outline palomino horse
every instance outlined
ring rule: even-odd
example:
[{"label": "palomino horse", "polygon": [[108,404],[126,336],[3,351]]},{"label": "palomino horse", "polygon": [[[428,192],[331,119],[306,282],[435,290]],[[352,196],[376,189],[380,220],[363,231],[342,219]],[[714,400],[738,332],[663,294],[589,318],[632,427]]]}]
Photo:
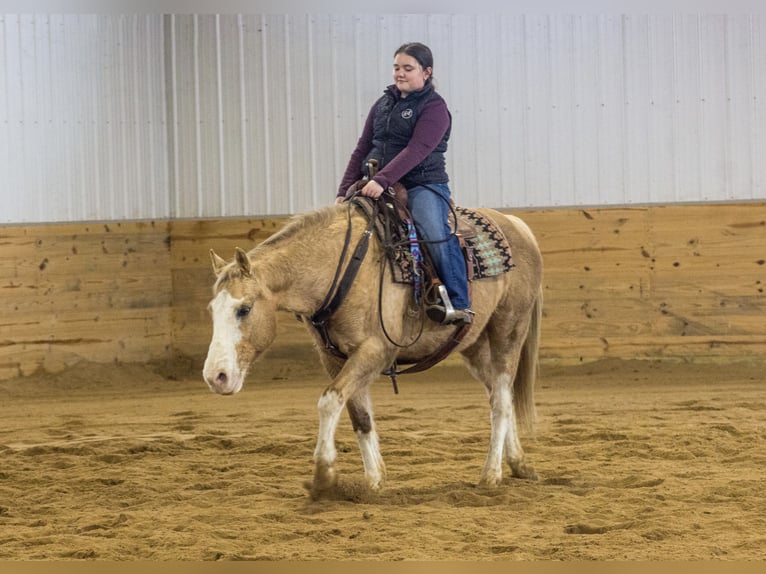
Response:
[{"label": "palomino horse", "polygon": [[[315,313],[330,291],[350,225],[352,239],[364,234],[368,220],[348,203],[293,217],[285,227],[247,253],[237,247],[234,260],[228,263],[211,251],[216,279],[210,304],[214,331],[202,375],[212,391],[228,396],[241,390],[249,367],[275,340],[277,310],[285,310],[305,318]],[[318,401],[319,425],[312,493],[317,496],[336,485],[335,431],[342,412],[346,407],[361,450],[366,482],[373,491],[381,488],[386,474],[373,418],[369,389],[372,382],[395,362],[414,362],[433,353],[456,328],[427,321],[414,301],[411,287],[385,280],[379,302],[380,273],[390,274],[381,263],[384,253],[379,241],[373,239],[348,294],[329,322],[329,337],[347,358],[341,358],[327,351],[312,324],[306,322],[317,343],[321,362],[332,380]],[[517,431],[517,422],[530,426],[534,417],[534,384],[536,379],[542,305],[542,257],[532,232],[522,220],[487,209],[476,210],[502,230],[513,249],[515,267],[510,272],[472,282],[473,325],[457,347],[471,374],[485,385],[491,409],[491,435],[489,449],[480,479],[482,486],[494,487],[501,483],[504,459],[515,477],[537,479],[534,470],[527,465]],[[410,346],[393,343],[410,341]]]}]

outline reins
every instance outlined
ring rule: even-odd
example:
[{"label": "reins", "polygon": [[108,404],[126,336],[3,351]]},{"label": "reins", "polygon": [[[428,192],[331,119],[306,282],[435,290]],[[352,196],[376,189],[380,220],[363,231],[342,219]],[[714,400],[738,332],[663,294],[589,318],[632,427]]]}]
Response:
[{"label": "reins", "polygon": [[368,251],[370,238],[379,208],[376,201],[373,207],[373,214],[354,251],[339,284],[338,280],[349,248],[352,225],[351,218],[351,204],[348,208],[348,224],[343,247],[332,285],[319,309],[308,318],[311,323],[321,335],[326,349],[339,358],[347,359],[347,357],[330,339],[328,331],[328,321],[341,305],[349,290]]},{"label": "reins", "polygon": [[[343,302],[355,278],[368,251],[370,237],[380,210],[380,201],[372,201],[373,208],[366,227],[341,278],[341,272],[350,246],[352,225],[350,204],[358,201],[356,197],[351,197],[348,201],[348,223],[343,246],[332,284],[325,298],[317,311],[308,318],[311,324],[317,331],[323,341],[325,350],[337,357],[345,360],[349,358],[331,340],[328,330],[329,320]],[[458,325],[446,342],[429,355],[408,368],[400,371],[396,361],[382,373],[391,379],[395,394],[398,394],[397,375],[409,374],[427,370],[448,356],[470,330],[471,324]],[[386,330],[383,319],[382,299],[386,257],[381,260],[381,274],[378,293],[378,310],[380,326],[388,341],[396,347],[406,348],[418,341],[423,332],[424,320],[422,315],[419,333],[409,344],[401,344],[394,341]],[[390,241],[384,241],[384,249],[394,248]],[[386,217],[391,217],[384,211]]]}]

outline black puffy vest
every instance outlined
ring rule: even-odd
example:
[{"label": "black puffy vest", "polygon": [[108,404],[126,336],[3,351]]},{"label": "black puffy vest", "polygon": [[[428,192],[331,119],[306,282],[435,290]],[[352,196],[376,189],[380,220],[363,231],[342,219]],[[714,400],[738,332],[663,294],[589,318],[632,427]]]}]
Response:
[{"label": "black puffy vest", "polygon": [[[430,85],[417,92],[410,93],[407,98],[401,99],[389,86],[376,104],[373,122],[373,148],[366,159],[377,158],[381,169],[409,144],[418,118],[425,104],[432,99],[441,97]],[[422,162],[400,179],[401,183],[408,188],[431,183],[447,183],[449,179],[446,170],[445,154],[451,130],[451,124],[438,145]]]}]

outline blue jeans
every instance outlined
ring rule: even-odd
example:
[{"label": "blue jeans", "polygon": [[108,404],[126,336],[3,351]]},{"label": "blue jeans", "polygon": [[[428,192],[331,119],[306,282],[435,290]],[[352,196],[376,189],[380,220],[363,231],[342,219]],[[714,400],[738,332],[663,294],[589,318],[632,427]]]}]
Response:
[{"label": "blue jeans", "polygon": [[426,243],[437,273],[446,288],[452,305],[458,310],[470,308],[465,261],[457,236],[451,235],[449,220],[449,202],[451,193],[448,184],[429,184],[429,188],[418,186],[408,190],[408,206],[421,239],[425,242],[441,241],[437,243]]}]

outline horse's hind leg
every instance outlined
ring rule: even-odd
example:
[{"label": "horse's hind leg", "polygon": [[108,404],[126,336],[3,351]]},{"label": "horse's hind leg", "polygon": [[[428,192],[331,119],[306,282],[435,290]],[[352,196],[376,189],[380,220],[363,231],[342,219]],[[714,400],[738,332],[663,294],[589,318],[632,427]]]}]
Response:
[{"label": "horse's hind leg", "polygon": [[480,483],[485,486],[492,487],[499,485],[502,479],[502,471],[503,459],[509,434],[515,434],[513,415],[513,400],[508,373],[494,375],[488,393],[490,402],[491,422],[491,434],[489,450],[481,476]]},{"label": "horse's hind leg", "polygon": [[514,408],[510,408],[510,420],[509,429],[506,435],[504,449],[504,453],[505,459],[512,471],[512,476],[535,481],[538,477],[533,467],[526,462],[525,455],[519,437],[518,428]]},{"label": "horse's hind leg", "polygon": [[503,458],[511,468],[512,476],[523,479],[536,480],[537,476],[533,468],[526,463],[525,455],[520,441],[514,403],[513,382],[512,373],[516,373],[514,368],[496,376],[489,392],[492,422],[492,435],[488,457],[482,475],[481,483],[490,486],[495,486],[500,483],[502,476],[502,464]]},{"label": "horse's hind leg", "polygon": [[499,485],[502,479],[504,460],[511,468],[514,477],[536,479],[534,472],[525,462],[525,456],[518,436],[517,423],[513,403],[513,379],[518,366],[520,345],[515,345],[502,359],[493,356],[487,336],[483,336],[473,347],[464,353],[469,371],[485,385],[490,403],[491,427],[490,445],[480,480],[481,485],[491,487]]},{"label": "horse's hind leg", "polygon": [[385,466],[380,451],[378,437],[374,424],[371,401],[368,387],[363,387],[347,401],[347,408],[358,443],[363,463],[366,481],[369,487],[374,490],[378,490],[382,487],[385,477]]}]

